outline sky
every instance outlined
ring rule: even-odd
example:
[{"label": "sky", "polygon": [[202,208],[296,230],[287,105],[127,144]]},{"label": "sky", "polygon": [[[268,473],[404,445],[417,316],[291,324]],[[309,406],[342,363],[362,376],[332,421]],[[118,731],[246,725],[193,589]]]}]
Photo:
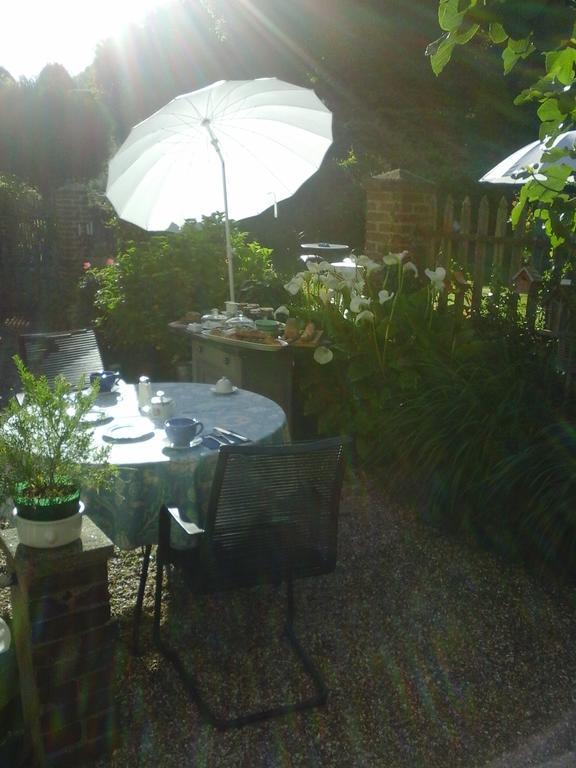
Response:
[{"label": "sky", "polygon": [[3,7],[0,17],[0,64],[14,77],[35,78],[47,63],[61,63],[71,75],[77,75],[92,63],[97,43],[120,32],[126,24],[140,22],[149,11],[171,0],[4,0]]}]

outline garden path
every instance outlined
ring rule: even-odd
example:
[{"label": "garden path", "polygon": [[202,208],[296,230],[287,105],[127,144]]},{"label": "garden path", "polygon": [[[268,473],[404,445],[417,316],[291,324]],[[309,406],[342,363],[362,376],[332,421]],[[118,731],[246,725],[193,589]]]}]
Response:
[{"label": "garden path", "polygon": [[[576,742],[573,683],[576,679],[576,607],[573,588],[533,579],[523,571],[425,526],[411,507],[395,503],[365,477],[346,484],[341,520],[339,565],[335,575],[299,583],[297,627],[308,650],[324,672],[332,692],[327,707],[305,716],[271,722],[229,733],[217,733],[200,722],[195,708],[187,702],[175,676],[150,643],[152,579],[147,590],[142,657],[133,659],[123,643],[120,661],[122,738],[117,754],[97,768],[157,767],[159,758],[165,768],[201,765],[207,768],[369,768],[464,768],[528,766],[557,765]],[[281,660],[284,652],[265,633],[266,617],[274,603],[269,590],[253,592],[249,601],[244,596],[188,603],[189,598],[176,590],[166,610],[167,618],[178,621],[184,644],[205,649],[198,661],[217,701],[251,698],[253,680],[269,669],[265,682],[288,699],[300,691],[290,684],[295,675]],[[113,609],[120,620],[122,637],[128,642],[139,564],[137,553],[119,553],[110,566]],[[182,618],[193,604],[194,618]],[[242,632],[245,621],[250,628],[248,640]],[[233,663],[224,662],[232,647]],[[516,754],[523,762],[511,762]]]}]

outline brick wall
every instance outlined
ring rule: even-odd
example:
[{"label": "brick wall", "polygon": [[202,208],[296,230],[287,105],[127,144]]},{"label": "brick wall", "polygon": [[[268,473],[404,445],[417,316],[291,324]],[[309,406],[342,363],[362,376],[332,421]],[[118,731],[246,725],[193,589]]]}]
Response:
[{"label": "brick wall", "polygon": [[18,544],[16,531],[2,531],[0,546],[7,556],[8,566],[18,580],[12,591],[13,632],[18,662],[23,716],[37,765],[71,768],[101,757],[113,749],[117,741],[116,668],[116,623],[111,619],[108,585],[107,561],[112,552],[112,544],[89,519],[84,519],[82,540],[63,547],[52,549],[32,549]]},{"label": "brick wall", "polygon": [[433,183],[408,172],[398,169],[372,178],[367,185],[365,252],[371,256],[383,255],[389,252],[410,251],[412,258],[422,264],[429,264],[433,262],[433,239],[432,234],[435,230],[437,210],[435,187]]}]

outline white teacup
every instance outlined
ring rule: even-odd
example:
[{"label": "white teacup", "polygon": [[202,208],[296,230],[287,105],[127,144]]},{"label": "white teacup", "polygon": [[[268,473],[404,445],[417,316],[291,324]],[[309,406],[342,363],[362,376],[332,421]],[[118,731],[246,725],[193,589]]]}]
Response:
[{"label": "white teacup", "polygon": [[231,381],[225,377],[222,377],[216,382],[215,387],[215,391],[219,393],[224,394],[231,393],[233,390],[233,386]]}]

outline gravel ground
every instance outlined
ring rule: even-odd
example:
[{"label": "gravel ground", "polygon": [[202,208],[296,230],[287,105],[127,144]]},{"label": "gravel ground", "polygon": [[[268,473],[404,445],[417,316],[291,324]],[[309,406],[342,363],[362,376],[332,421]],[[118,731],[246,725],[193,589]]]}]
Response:
[{"label": "gravel ground", "polygon": [[[535,582],[523,572],[424,526],[413,512],[387,499],[366,478],[347,483],[341,513],[339,565],[334,575],[298,583],[296,627],[305,646],[323,671],[331,692],[325,708],[231,732],[217,732],[200,721],[168,663],[157,653],[150,640],[153,579],[149,580],[142,633],[142,655],[134,659],[127,650],[140,561],[138,553],[118,553],[110,564],[113,611],[119,620],[122,640],[119,664],[120,746],[109,760],[99,762],[97,768],[198,767],[213,768],[358,768],[372,766],[391,768],[478,768],[528,744],[535,734],[548,732],[574,712],[574,681],[576,677],[576,608],[573,588]],[[267,704],[307,692],[299,672],[269,629],[279,625],[278,598],[271,589],[254,590],[216,599],[192,600],[175,586],[166,604],[164,620],[177,629],[176,641],[189,646],[215,706],[232,715],[240,704]],[[525,756],[523,766],[541,764],[536,762]]]}]

